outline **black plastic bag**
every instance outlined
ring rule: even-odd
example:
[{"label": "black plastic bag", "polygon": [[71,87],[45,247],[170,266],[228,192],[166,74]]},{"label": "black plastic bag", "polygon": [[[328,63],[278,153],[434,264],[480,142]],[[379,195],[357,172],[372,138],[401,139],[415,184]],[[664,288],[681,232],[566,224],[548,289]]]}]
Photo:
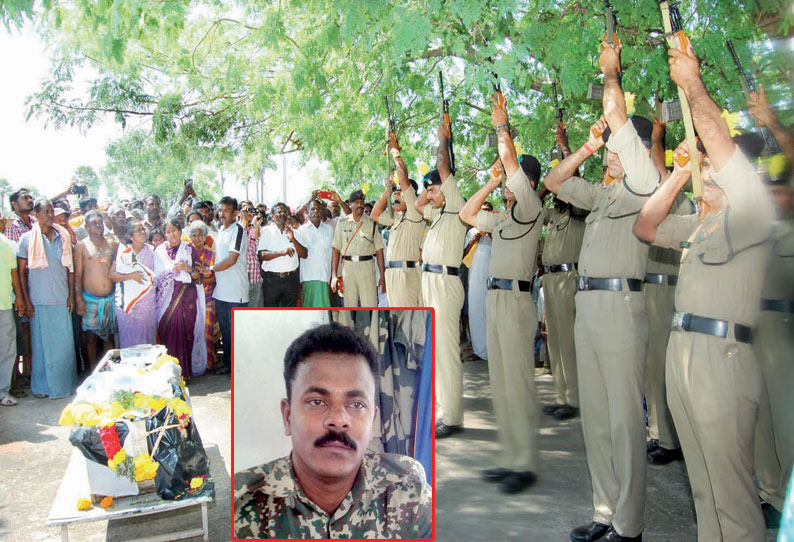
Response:
[{"label": "black plastic bag", "polygon": [[[73,426],[69,438],[72,445],[79,449],[86,459],[102,465],[106,466],[108,462],[108,458],[103,446],[98,426],[88,427]],[[120,421],[115,423],[120,443],[122,447],[128,434],[128,426]]]}]

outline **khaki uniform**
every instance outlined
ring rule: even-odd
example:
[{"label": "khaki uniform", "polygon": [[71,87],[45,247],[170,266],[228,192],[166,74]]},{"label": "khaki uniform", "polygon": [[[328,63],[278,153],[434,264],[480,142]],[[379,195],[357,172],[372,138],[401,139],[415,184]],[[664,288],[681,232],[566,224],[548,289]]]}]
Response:
[{"label": "khaki uniform", "polygon": [[[578,274],[575,267],[568,271],[545,272],[543,276],[543,286],[546,305],[546,324],[548,332],[548,346],[551,370],[554,380],[558,404],[566,404],[579,408],[579,397],[574,336],[576,280]],[[549,213],[546,238],[542,256],[542,262],[544,266],[567,264],[577,264],[585,228],[584,220],[573,217],[568,208],[562,212],[552,208]]]},{"label": "khaki uniform", "polygon": [[[421,294],[420,248],[425,226],[425,222],[421,213],[416,209],[415,204],[417,196],[412,186],[401,192],[403,200],[407,208],[404,213],[396,213],[394,217],[387,212],[380,215],[378,222],[383,225],[391,227],[386,256],[387,262],[402,262],[403,267],[399,268],[387,267],[385,273],[387,298],[390,307],[422,307]],[[414,262],[416,267],[408,268],[405,262]]]},{"label": "khaki uniform", "polygon": [[[650,247],[649,256],[645,283],[643,287],[649,324],[649,336],[646,363],[645,391],[649,432],[649,438],[658,440],[660,446],[667,449],[679,449],[680,445],[669,409],[667,405],[665,379],[665,363],[667,347],[674,308],[675,285],[677,281],[681,254],[680,251],[668,248]],[[671,208],[671,215],[690,215],[695,212],[694,205],[680,192]],[[653,281],[662,278],[662,285]]]},{"label": "khaki uniform", "polygon": [[755,327],[759,319],[762,282],[770,254],[768,239],[774,212],[767,193],[746,157],[738,149],[721,171],[713,174],[714,181],[725,191],[728,207],[719,213],[709,214],[699,224],[696,216],[668,216],[658,227],[654,245],[670,248],[684,247],[675,298],[675,310],[729,322],[730,330],[725,338],[691,331],[672,330],[667,351],[666,379],[668,403],[683,450],[695,503],[699,541],[744,542],[763,542],[765,527],[753,478],[753,446],[756,422],[763,386],[763,376],[751,345],[736,340],[734,324]]},{"label": "khaki uniform", "polygon": [[[782,513],[788,483],[794,463],[794,394],[791,389],[794,382],[794,315],[791,311],[794,300],[794,219],[790,218],[776,224],[773,236],[773,252],[771,264],[767,270],[762,293],[762,303],[767,303],[766,310],[763,304],[755,339],[755,350],[761,367],[766,389],[762,394],[755,440],[755,470],[760,496]],[[788,312],[772,309],[768,301],[788,301]]]},{"label": "khaki uniform", "polygon": [[[449,426],[463,425],[463,375],[460,353],[459,321],[464,299],[464,291],[459,275],[422,271],[422,293],[424,302],[435,310],[435,392],[443,423]],[[441,265],[459,269],[462,259],[466,229],[458,214],[465,202],[457,187],[454,176],[450,175],[442,182],[441,189],[445,197],[445,205],[440,209],[433,208],[430,203],[425,207],[424,218],[431,221],[424,243],[423,264]]]},{"label": "khaki uniform", "polygon": [[[362,214],[360,229],[352,214],[340,219],[335,230],[332,247],[340,251],[340,262],[344,261],[342,275],[345,307],[377,307],[376,254],[376,250],[383,250],[383,242],[376,223],[367,214]],[[373,256],[368,261],[355,261],[343,260],[344,256]]]},{"label": "khaki uniform", "polygon": [[[520,167],[505,184],[515,195],[516,201],[510,210],[500,215],[485,211],[478,212],[476,228],[482,232],[492,233],[489,273],[490,279],[509,279],[513,290],[489,288],[486,297],[486,328],[489,372],[495,414],[499,431],[499,439],[502,450],[498,466],[517,472],[538,471],[538,449],[537,434],[539,407],[534,381],[534,334],[527,327],[527,322],[537,322],[537,312],[529,285],[537,265],[536,254],[545,214],[542,204]],[[519,281],[526,281],[526,291],[519,290]]]},{"label": "khaki uniform", "polygon": [[234,530],[236,538],[318,539],[429,538],[432,534],[432,487],[427,483],[422,465],[408,456],[396,454],[381,454],[367,451],[353,486],[335,512],[330,516],[306,495],[295,476],[290,456],[235,474]]},{"label": "khaki uniform", "polygon": [[648,323],[642,291],[630,291],[627,279],[642,280],[645,276],[649,248],[633,235],[633,224],[639,211],[658,183],[659,175],[632,124],[628,123],[611,137],[608,145],[611,151],[618,153],[627,175],[622,182],[614,182],[607,186],[589,183],[582,179],[573,178],[564,182],[558,194],[559,198],[583,209],[589,209],[579,262],[579,277],[621,278],[622,291],[595,290],[578,292],[575,299],[576,308],[575,337],[582,421],[588,463],[593,489],[594,521],[612,525],[620,535],[630,537],[638,536],[644,528],[646,454],[646,435],[643,409],[645,358],[648,335]]}]

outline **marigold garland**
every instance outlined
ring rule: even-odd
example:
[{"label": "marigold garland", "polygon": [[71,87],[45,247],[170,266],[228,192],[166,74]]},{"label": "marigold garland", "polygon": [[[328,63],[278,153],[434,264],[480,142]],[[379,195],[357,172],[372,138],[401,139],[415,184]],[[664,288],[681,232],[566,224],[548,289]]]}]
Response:
[{"label": "marigold garland", "polygon": [[160,464],[155,461],[147,454],[140,454],[134,459],[135,481],[138,482],[151,479],[155,477]]},{"label": "marigold garland", "polygon": [[77,504],[76,506],[78,511],[84,511],[89,510],[92,506],[91,500],[87,498],[80,498],[77,500]]},{"label": "marigold garland", "polygon": [[103,509],[106,509],[113,505],[114,500],[112,496],[106,496],[101,500],[100,505]]}]

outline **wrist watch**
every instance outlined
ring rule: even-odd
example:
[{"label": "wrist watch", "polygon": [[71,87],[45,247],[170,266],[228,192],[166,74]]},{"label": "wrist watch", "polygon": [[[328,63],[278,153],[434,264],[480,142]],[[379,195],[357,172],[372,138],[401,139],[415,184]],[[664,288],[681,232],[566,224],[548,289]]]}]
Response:
[{"label": "wrist watch", "polygon": [[495,128],[495,130],[497,133],[504,129],[508,129],[509,128],[508,124],[498,124]]}]

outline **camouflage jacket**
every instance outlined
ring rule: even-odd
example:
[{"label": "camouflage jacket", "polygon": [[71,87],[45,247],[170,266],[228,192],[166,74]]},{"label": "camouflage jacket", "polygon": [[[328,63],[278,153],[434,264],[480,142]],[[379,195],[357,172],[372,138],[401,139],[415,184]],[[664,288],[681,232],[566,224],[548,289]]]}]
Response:
[{"label": "camouflage jacket", "polygon": [[427,483],[422,465],[408,456],[393,454],[381,454],[367,451],[352,488],[331,517],[306,496],[294,475],[290,456],[235,474],[234,479],[235,487],[234,526],[236,538],[292,538],[305,539],[328,538],[430,538],[432,534],[432,489]]}]

